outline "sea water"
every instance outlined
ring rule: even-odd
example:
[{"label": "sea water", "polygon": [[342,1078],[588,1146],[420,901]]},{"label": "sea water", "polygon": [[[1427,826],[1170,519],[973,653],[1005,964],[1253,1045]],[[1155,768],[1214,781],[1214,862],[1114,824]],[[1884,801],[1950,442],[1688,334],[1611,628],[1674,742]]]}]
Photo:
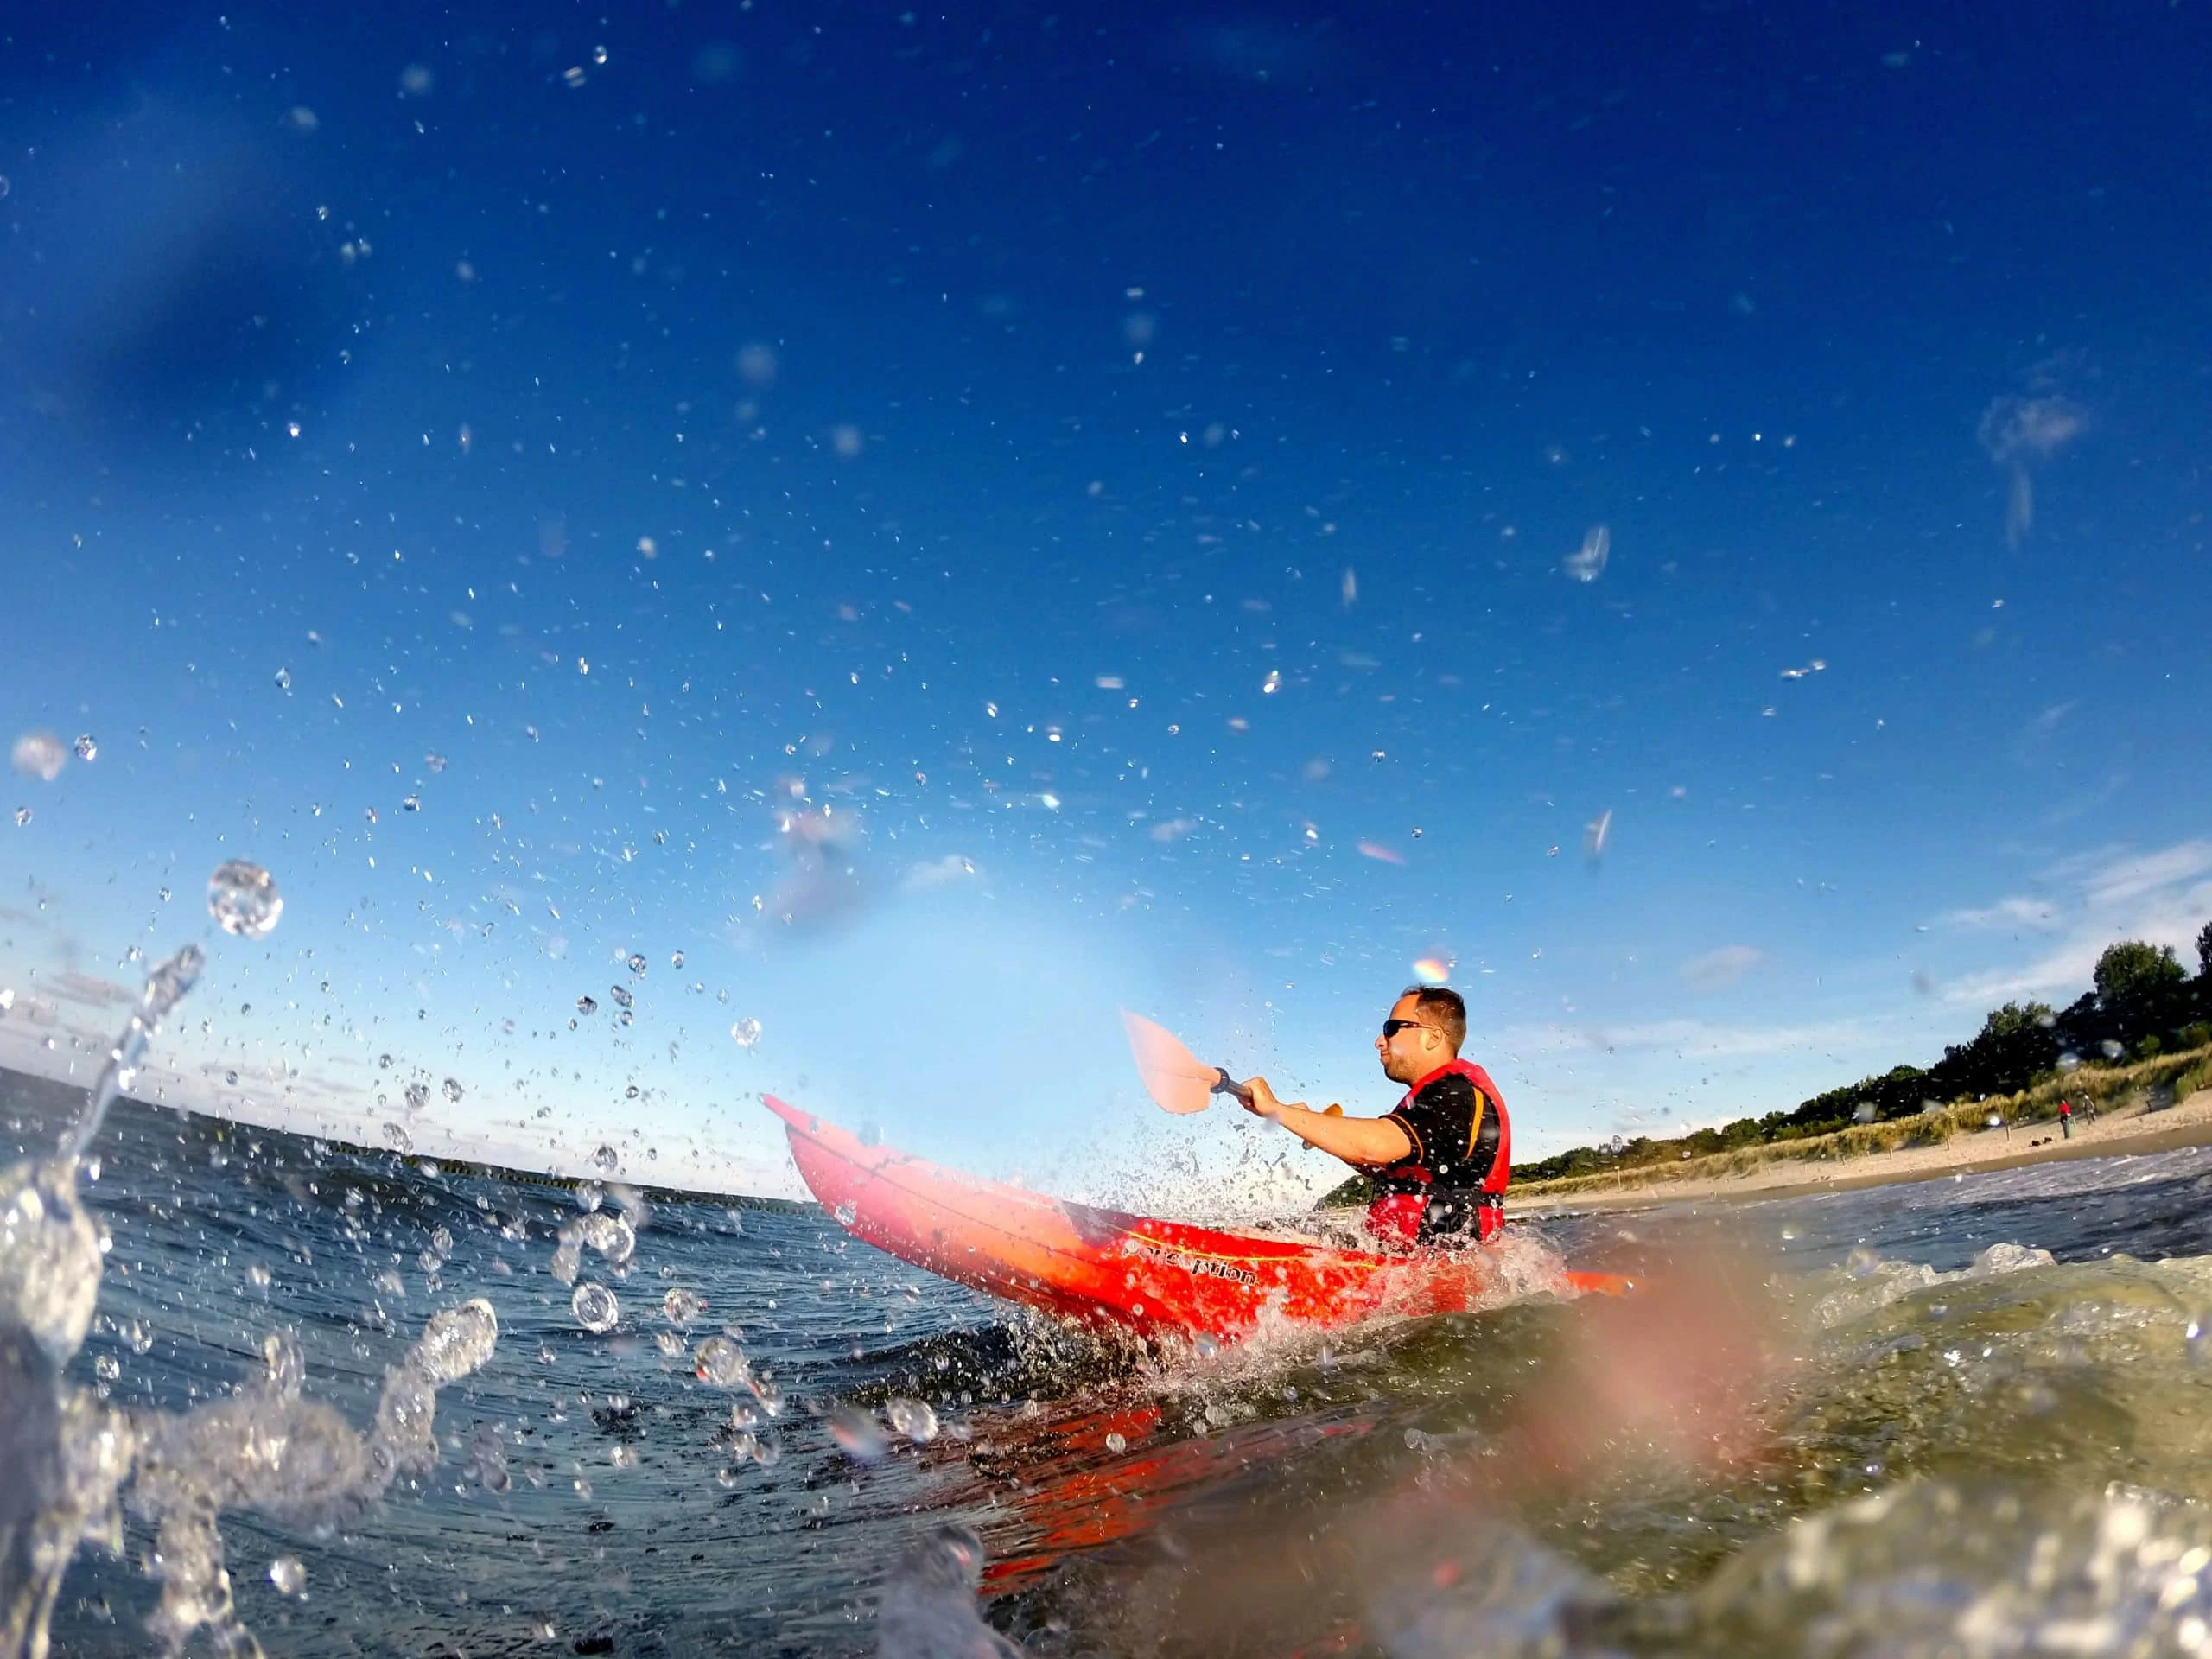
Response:
[{"label": "sea water", "polygon": [[[95,1313],[66,1380],[139,1442],[175,1446],[167,1510],[145,1465],[124,1476],[115,1524],[74,1555],[53,1606],[54,1651],[85,1656],[183,1650],[330,1654],[1100,1654],[2201,1651],[2212,1613],[2212,1457],[2202,1332],[2212,1294],[2212,1150],[2094,1160],[1738,1207],[1721,1219],[1681,1206],[1523,1223],[1571,1257],[1653,1272],[1664,1329],[1623,1322],[1643,1298],[1530,1300],[1484,1313],[1262,1344],[1146,1350],[1069,1332],[951,1286],[850,1239],[822,1212],[510,1179],[175,1114],[124,1099],[104,1124],[80,1196],[106,1241]],[[486,1308],[484,1350],[440,1373],[421,1452],[316,1503],[217,1474],[270,1428],[269,1400],[372,1458],[396,1376],[421,1376],[426,1324]],[[178,1627],[171,1560],[179,1511],[219,1547],[230,1610],[196,1630]],[[10,1075],[4,1150],[35,1159],[81,1120],[80,1092]],[[576,1286],[601,1287],[613,1317],[581,1317]]]}]

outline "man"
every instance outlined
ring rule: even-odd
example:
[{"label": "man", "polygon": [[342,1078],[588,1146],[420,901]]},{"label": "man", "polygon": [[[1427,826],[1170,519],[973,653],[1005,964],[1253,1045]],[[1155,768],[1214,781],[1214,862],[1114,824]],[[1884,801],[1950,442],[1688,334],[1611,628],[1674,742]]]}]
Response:
[{"label": "man", "polygon": [[1375,1043],[1384,1074],[1408,1089],[1395,1110],[1380,1118],[1356,1118],[1279,1100],[1263,1077],[1249,1079],[1248,1109],[1281,1124],[1305,1141],[1360,1169],[1382,1192],[1368,1211],[1368,1229],[1384,1242],[1401,1246],[1492,1239],[1503,1226],[1503,1198],[1510,1180],[1510,1127],[1498,1089],[1482,1068],[1458,1058],[1467,1029],[1464,1000],[1448,988],[1414,987],[1402,994]]}]

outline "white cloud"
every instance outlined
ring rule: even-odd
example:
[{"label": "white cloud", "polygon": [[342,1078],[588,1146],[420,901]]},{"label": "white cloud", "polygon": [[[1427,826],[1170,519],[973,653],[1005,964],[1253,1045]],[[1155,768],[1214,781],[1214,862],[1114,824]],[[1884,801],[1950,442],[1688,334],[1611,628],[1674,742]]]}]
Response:
[{"label": "white cloud", "polygon": [[109,979],[65,970],[48,981],[58,997],[93,1007],[121,1007],[137,1002],[141,993]]},{"label": "white cloud", "polygon": [[906,873],[901,886],[908,892],[924,891],[974,877],[977,873],[972,860],[957,855],[947,855],[937,861],[914,865]]},{"label": "white cloud", "polygon": [[1942,925],[1970,929],[1980,929],[2011,926],[2042,929],[2057,925],[2058,913],[2052,902],[2045,899],[2015,897],[2004,899],[1992,906],[1978,909],[1963,909],[1945,912],[1939,919]]},{"label": "white cloud", "polygon": [[2025,723],[2013,746],[2014,759],[2024,766],[2038,766],[2050,754],[2058,732],[2079,704],[2079,700],[2072,700],[2046,708]]},{"label": "white cloud", "polygon": [[1955,926],[1987,926],[2011,921],[2055,936],[2033,959],[1962,977],[1942,988],[1945,1001],[1985,1007],[2024,997],[2067,1000],[2088,987],[2098,957],[2113,943],[2130,938],[2171,945],[2189,966],[2195,934],[2212,912],[2212,840],[2195,839],[2146,853],[2107,849],[2063,861],[2045,873],[2042,880],[2058,890],[2049,896],[2009,896],[1984,909],[1949,912],[1941,919]]},{"label": "white cloud", "polygon": [[2175,894],[2197,882],[2194,900],[2201,905],[2204,899],[2203,877],[2212,876],[2212,842],[2200,839],[2181,843],[2158,852],[2119,859],[2096,873],[2090,884],[2088,899],[2095,906],[2121,906]]},{"label": "white cloud", "polygon": [[1679,969],[1682,978],[1694,990],[1704,992],[1718,991],[1733,984],[1765,960],[1764,953],[1745,944],[1730,944],[1688,960]]}]

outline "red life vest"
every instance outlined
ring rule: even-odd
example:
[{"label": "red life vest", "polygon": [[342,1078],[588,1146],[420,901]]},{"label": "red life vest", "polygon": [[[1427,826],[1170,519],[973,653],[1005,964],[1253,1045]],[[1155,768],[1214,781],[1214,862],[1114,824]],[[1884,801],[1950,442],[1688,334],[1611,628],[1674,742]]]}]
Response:
[{"label": "red life vest", "polygon": [[[1496,1236],[1503,1225],[1503,1199],[1510,1179],[1510,1130],[1502,1096],[1485,1071],[1469,1061],[1455,1059],[1422,1077],[1412,1085],[1395,1109],[1402,1112],[1410,1108],[1420,1093],[1440,1077],[1455,1074],[1466,1077],[1477,1092],[1477,1108],[1469,1145],[1458,1162],[1463,1164],[1473,1156],[1488,1120],[1497,1126],[1495,1149],[1478,1186],[1463,1185],[1464,1173],[1445,1190],[1450,1203],[1474,1207],[1476,1237],[1485,1243]],[[1386,1243],[1409,1247],[1421,1242],[1421,1228],[1433,1201],[1437,1198],[1435,1170],[1416,1161],[1418,1153],[1376,1173],[1378,1179],[1414,1184],[1416,1190],[1387,1192],[1369,1206],[1366,1225],[1370,1232]]]}]

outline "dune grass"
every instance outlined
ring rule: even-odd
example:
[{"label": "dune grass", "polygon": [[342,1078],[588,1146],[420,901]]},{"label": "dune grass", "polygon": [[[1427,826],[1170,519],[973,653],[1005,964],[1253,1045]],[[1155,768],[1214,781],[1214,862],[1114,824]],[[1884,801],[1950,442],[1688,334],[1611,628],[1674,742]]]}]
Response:
[{"label": "dune grass", "polygon": [[1983,1129],[1993,1113],[2014,1128],[2055,1122],[2060,1097],[2092,1100],[2100,1114],[2183,1099],[2198,1089],[2212,1087],[2212,1047],[2201,1047],[2123,1065],[2083,1065],[2069,1073],[2056,1074],[2014,1094],[1958,1102],[1909,1117],[1847,1128],[1825,1135],[1756,1144],[1690,1159],[1649,1162],[1616,1170],[1515,1185],[1512,1196],[1522,1199],[1661,1186],[1678,1181],[1732,1178],[1780,1162],[1832,1163],[1912,1147],[1947,1144],[1955,1135]]}]

